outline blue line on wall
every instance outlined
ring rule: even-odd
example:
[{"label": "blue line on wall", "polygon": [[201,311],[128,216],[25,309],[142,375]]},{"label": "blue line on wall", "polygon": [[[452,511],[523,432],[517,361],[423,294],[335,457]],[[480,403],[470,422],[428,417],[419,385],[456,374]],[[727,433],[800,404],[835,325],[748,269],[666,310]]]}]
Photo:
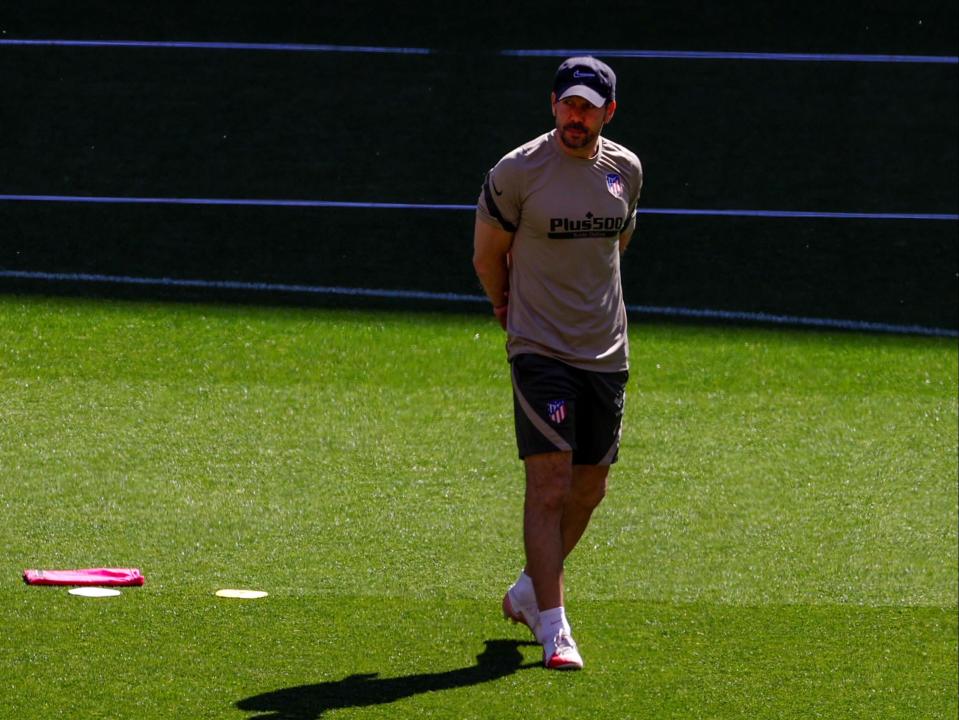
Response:
[{"label": "blue line on wall", "polygon": [[[226,206],[283,207],[448,211],[474,211],[476,204],[407,203],[284,199],[144,197],[13,194],[0,194],[0,201],[17,202],[79,203],[96,204],[152,204]],[[637,208],[637,213],[651,215],[708,216],[814,219],[902,220],[959,221],[959,213],[871,212],[834,212],[774,210],[728,209]]]},{"label": "blue line on wall", "polygon": [[[500,51],[500,55],[516,57],[565,57],[573,55],[592,55],[609,57],[647,59],[798,62],[902,63],[915,64],[959,64],[959,56],[836,53],[757,52],[595,49],[508,49]],[[429,48],[297,43],[260,43],[197,41],[100,40],[66,39],[28,39],[2,38],[0,46],[73,47],[84,48],[141,48],[292,52],[347,53],[422,55],[440,54],[444,51]]]},{"label": "blue line on wall", "polygon": [[804,62],[890,63],[927,64],[959,64],[959,56],[832,53],[780,53],[756,52],[690,51],[654,50],[578,49],[520,49],[500,51],[502,55],[521,57],[567,57],[577,55],[589,55],[618,58],[676,59],[693,60],[728,60]]},{"label": "blue line on wall", "polygon": [[212,42],[174,41],[93,40],[55,39],[0,39],[0,46],[78,47],[83,48],[139,48],[227,50],[254,51],[342,53],[428,55],[433,52],[429,48],[317,44]]},{"label": "blue line on wall", "polygon": [[[395,299],[408,299],[453,302],[486,303],[488,299],[479,295],[403,290],[234,281],[223,281],[200,279],[158,278],[82,273],[58,273],[34,271],[0,270],[0,278],[66,283],[98,283],[161,287],[181,287],[207,289],[310,294]],[[626,305],[629,312],[663,317],[752,322],[783,326],[809,327],[844,330],[944,337],[959,337],[959,330],[911,325],[903,325],[825,318],[815,318],[750,312],[634,305]]]}]

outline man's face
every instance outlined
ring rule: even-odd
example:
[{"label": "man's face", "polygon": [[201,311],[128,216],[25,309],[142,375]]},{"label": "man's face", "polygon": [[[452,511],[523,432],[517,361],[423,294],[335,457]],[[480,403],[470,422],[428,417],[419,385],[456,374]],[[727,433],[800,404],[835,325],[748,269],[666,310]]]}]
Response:
[{"label": "man's face", "polygon": [[574,152],[593,148],[604,124],[610,121],[616,108],[615,100],[604,107],[597,107],[581,96],[571,96],[557,101],[554,92],[551,97],[552,106],[559,137],[564,146]]}]

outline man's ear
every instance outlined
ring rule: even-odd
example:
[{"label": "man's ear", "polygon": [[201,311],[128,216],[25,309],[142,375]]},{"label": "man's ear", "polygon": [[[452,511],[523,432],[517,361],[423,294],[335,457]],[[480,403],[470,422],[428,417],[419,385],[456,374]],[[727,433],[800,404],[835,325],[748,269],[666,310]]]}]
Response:
[{"label": "man's ear", "polygon": [[616,100],[611,100],[606,108],[606,116],[603,124],[608,124],[612,119],[615,113],[617,106]]}]

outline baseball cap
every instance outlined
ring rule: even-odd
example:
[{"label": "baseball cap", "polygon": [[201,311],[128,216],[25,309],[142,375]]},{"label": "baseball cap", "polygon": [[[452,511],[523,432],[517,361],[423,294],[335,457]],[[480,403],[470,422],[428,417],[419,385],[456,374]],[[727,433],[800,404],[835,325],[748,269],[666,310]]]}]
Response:
[{"label": "baseball cap", "polygon": [[615,99],[616,76],[612,69],[600,60],[590,56],[568,58],[559,67],[556,73],[553,88],[558,101],[575,94],[584,98],[597,107],[605,106],[608,102]]}]

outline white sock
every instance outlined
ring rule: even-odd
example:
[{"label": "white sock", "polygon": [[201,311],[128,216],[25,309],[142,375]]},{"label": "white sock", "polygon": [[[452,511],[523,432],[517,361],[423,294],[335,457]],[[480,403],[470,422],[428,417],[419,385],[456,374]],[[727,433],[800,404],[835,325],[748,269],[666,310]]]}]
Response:
[{"label": "white sock", "polygon": [[538,635],[538,639],[541,644],[551,641],[560,630],[564,630],[569,634],[570,628],[563,606],[562,606],[540,612],[540,626]]},{"label": "white sock", "polygon": [[538,613],[535,591],[531,578],[523,570],[520,574],[513,586],[513,594],[520,606],[524,609],[534,610]]}]

